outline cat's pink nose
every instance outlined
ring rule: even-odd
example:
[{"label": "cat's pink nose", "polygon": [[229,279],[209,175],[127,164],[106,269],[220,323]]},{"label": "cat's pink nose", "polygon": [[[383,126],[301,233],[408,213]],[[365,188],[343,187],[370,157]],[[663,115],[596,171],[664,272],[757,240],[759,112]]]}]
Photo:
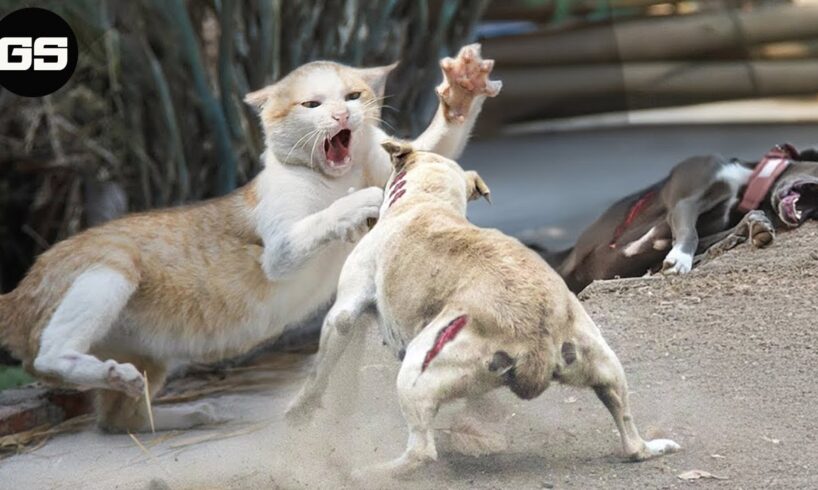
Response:
[{"label": "cat's pink nose", "polygon": [[343,126],[347,124],[349,116],[349,112],[348,111],[345,111],[341,112],[333,113],[332,118],[337,121]]}]

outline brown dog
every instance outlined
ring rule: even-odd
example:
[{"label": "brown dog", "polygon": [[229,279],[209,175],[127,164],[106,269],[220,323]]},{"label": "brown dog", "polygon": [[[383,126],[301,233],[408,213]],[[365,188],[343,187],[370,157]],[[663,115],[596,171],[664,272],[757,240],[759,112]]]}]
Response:
[{"label": "brown dog", "polygon": [[518,241],[495,230],[481,229],[466,221],[466,201],[488,195],[489,189],[475,172],[464,172],[456,162],[432,153],[414,151],[406,144],[384,143],[395,167],[388,185],[377,225],[358,244],[345,264],[340,279],[337,299],[324,323],[317,367],[288,411],[290,416],[303,417],[315,410],[334,367],[351,338],[351,331],[378,320],[386,342],[402,360],[397,386],[401,407],[409,427],[409,442],[404,455],[378,469],[399,474],[437,457],[431,423],[442,404],[461,397],[475,404],[494,389],[505,385],[524,400],[539,396],[552,381],[593,388],[614,417],[627,458],[639,461],[677,450],[680,446],[667,439],[643,441],[629,411],[627,382],[621,364],[575,296],[547,264]]},{"label": "brown dog", "polygon": [[565,280],[572,291],[579,292],[594,280],[643,276],[646,272],[662,270],[665,274],[682,274],[690,271],[696,257],[706,252],[713,254],[722,252],[749,239],[754,247],[765,247],[773,241],[776,229],[796,227],[818,211],[818,150],[809,150],[799,153],[789,145],[781,145],[770,151],[760,162],[744,162],[715,155],[690,158],[676,165],[668,177],[645,189],[624,198],[613,205],[581,234],[574,247],[561,252],[549,253],[533,245]]}]

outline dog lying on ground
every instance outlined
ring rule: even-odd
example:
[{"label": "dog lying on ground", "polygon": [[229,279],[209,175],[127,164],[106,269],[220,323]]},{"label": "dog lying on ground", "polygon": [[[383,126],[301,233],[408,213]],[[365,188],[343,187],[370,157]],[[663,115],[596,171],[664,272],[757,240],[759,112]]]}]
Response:
[{"label": "dog lying on ground", "polygon": [[776,229],[796,227],[818,211],[818,150],[812,148],[799,154],[791,145],[780,145],[771,150],[760,162],[749,162],[715,156],[701,156],[688,159],[676,165],[665,179],[616,203],[582,233],[573,248],[552,254],[533,245],[565,280],[572,291],[579,292],[594,280],[641,276],[650,271],[662,271],[667,274],[682,274],[691,271],[696,256],[718,254],[748,240],[756,247],[765,247],[773,241]]},{"label": "dog lying on ground", "polygon": [[465,217],[467,201],[489,195],[489,189],[475,171],[464,172],[457,163],[435,154],[413,150],[410,145],[388,142],[383,145],[392,158],[395,169],[389,181],[377,225],[359,242],[342,269],[336,301],[324,322],[316,368],[289,409],[287,416],[304,419],[316,409],[336,364],[355,330],[377,321],[386,343],[403,362],[396,382],[401,408],[409,427],[408,446],[402,456],[373,470],[393,475],[403,473],[437,457],[432,422],[442,404],[463,397],[468,405],[478,405],[496,388],[506,386],[523,400],[539,396],[553,382],[592,387],[615,419],[626,456],[632,460],[644,460],[680,449],[675,442],[665,439],[646,441],[640,437],[630,412],[626,379],[620,362],[586,312],[555,272],[535,253],[516,240],[497,231],[475,227]]}]

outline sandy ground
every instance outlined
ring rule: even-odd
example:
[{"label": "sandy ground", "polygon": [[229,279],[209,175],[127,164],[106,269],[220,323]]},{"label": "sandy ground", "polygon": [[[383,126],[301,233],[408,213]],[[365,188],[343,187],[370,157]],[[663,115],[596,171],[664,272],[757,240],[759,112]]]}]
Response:
[{"label": "sandy ground", "polygon": [[[533,402],[521,402],[505,392],[502,397],[511,411],[507,421],[512,446],[503,453],[476,458],[451,453],[444,430],[438,439],[441,458],[406,481],[366,481],[371,488],[676,488],[699,486],[726,488],[815,488],[818,482],[814,374],[818,359],[815,325],[818,266],[818,224],[808,224],[798,231],[782,234],[771,248],[759,251],[743,246],[705,265],[683,278],[644,278],[593,284],[582,296],[586,307],[620,357],[629,376],[634,416],[644,435],[671,437],[685,448],[679,453],[643,463],[624,463],[618,456],[618,438],[607,412],[590,391],[555,387]],[[213,398],[221,411],[233,419],[222,426],[176,434],[139,435],[147,454],[127,436],[102,435],[89,428],[77,434],[60,435],[35,452],[0,461],[0,489],[73,488],[358,488],[344,476],[358,465],[385,461],[400,454],[407,434],[397,407],[394,383],[397,366],[372,334],[350,351],[332,381],[324,409],[312,423],[301,427],[287,426],[281,413],[309,367],[309,356],[273,374],[269,386],[260,391]],[[726,479],[685,482],[676,476],[694,468]],[[438,426],[445,430],[451,418],[449,411],[440,415]]]}]

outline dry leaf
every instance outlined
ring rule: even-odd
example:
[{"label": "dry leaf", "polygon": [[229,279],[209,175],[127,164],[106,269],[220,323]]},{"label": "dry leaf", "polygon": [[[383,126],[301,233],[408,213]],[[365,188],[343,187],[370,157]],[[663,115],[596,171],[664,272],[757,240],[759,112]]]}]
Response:
[{"label": "dry leaf", "polygon": [[776,445],[780,444],[780,439],[770,438],[766,436],[762,436],[762,439],[766,441]]},{"label": "dry leaf", "polygon": [[676,476],[680,479],[688,481],[702,479],[708,479],[727,480],[728,478],[712,474],[706,471],[700,470],[689,470]]},{"label": "dry leaf", "polygon": [[570,404],[575,403],[577,400],[578,399],[574,396],[569,396],[568,398],[564,399],[563,403]]},{"label": "dry leaf", "polygon": [[710,454],[711,458],[718,459],[726,459],[726,457],[722,455],[718,454]]}]

